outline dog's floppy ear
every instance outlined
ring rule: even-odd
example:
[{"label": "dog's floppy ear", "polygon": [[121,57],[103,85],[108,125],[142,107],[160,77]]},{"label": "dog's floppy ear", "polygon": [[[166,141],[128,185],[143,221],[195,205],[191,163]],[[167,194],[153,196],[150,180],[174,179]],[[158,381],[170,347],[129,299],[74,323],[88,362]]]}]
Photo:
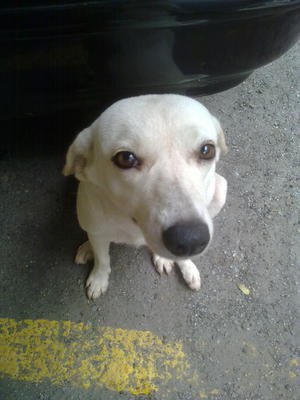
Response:
[{"label": "dog's floppy ear", "polygon": [[218,144],[221,150],[221,154],[223,155],[227,153],[228,152],[228,148],[226,144],[225,139],[224,133],[218,120],[213,116],[212,115],[212,119],[218,134]]},{"label": "dog's floppy ear", "polygon": [[211,218],[214,218],[220,211],[223,207],[226,201],[227,191],[227,182],[225,178],[220,175],[216,173],[215,174],[215,190],[213,198],[211,202],[208,207],[208,211]]},{"label": "dog's floppy ear", "polygon": [[77,136],[74,141],[70,146],[67,152],[65,165],[63,169],[63,174],[66,176],[74,174],[78,180],[84,180],[84,170],[86,166],[89,157],[92,150],[92,131],[90,127],[80,132]]}]

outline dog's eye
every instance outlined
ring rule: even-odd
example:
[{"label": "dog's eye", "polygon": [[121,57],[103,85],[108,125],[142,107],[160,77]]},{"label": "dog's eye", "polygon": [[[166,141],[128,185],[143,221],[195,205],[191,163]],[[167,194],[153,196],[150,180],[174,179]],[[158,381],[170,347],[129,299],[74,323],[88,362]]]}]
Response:
[{"label": "dog's eye", "polygon": [[215,146],[212,144],[208,143],[203,145],[202,145],[200,149],[200,159],[209,160],[214,158],[215,156]]},{"label": "dog's eye", "polygon": [[116,166],[123,169],[127,169],[135,167],[139,164],[139,162],[137,158],[133,153],[126,151],[119,151],[112,159],[112,160]]}]

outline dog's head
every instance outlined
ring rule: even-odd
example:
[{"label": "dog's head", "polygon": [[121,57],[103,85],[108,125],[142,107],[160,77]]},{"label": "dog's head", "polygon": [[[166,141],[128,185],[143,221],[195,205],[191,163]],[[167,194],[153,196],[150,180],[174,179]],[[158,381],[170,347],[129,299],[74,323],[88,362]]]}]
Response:
[{"label": "dog's head", "polygon": [[88,128],[79,134],[68,150],[66,164],[63,171],[65,175],[73,174],[80,180],[89,182],[101,188],[103,194],[112,205],[130,218],[140,227],[150,248],[159,255],[174,259],[186,258],[202,252],[210,242],[213,230],[212,216],[217,213],[224,203],[226,192],[221,195],[222,200],[216,202],[216,194],[218,190],[215,169],[216,164],[221,154],[227,150],[223,133],[219,123],[199,102],[184,96],[174,95],[148,95],[121,100],[111,106]]}]

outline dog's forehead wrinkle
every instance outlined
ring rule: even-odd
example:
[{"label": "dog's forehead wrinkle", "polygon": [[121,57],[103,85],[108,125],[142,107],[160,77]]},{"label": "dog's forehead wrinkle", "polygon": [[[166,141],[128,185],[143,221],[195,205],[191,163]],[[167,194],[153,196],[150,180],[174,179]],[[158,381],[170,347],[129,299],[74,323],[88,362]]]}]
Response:
[{"label": "dog's forehead wrinkle", "polygon": [[145,149],[147,151],[152,151],[153,147],[157,146],[157,140],[163,140],[164,138],[163,132],[165,131],[160,120],[156,118],[147,118],[142,121],[137,116],[131,120],[120,121],[100,120],[98,128],[98,142],[104,152],[110,152],[114,150],[123,149],[137,151]]},{"label": "dog's forehead wrinkle", "polygon": [[176,95],[153,96],[142,96],[121,101],[116,103],[105,111],[100,117],[98,122],[99,132],[103,139],[110,137],[113,142],[127,137],[148,140],[161,139],[168,136],[185,140],[186,136],[192,137],[196,139],[198,135],[202,135],[206,132],[210,135],[215,133],[215,128],[210,114],[207,109],[195,100]]}]

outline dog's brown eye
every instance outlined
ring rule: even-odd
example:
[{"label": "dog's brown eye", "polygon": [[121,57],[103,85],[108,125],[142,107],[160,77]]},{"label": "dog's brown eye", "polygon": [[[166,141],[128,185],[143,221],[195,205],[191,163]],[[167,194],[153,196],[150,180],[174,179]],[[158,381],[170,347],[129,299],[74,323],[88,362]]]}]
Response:
[{"label": "dog's brown eye", "polygon": [[209,143],[202,145],[200,151],[200,158],[205,160],[209,160],[214,158],[215,156],[215,146],[212,144]]},{"label": "dog's brown eye", "polygon": [[112,159],[112,160],[116,166],[123,169],[127,169],[135,167],[139,164],[139,162],[137,158],[133,153],[126,151],[119,151]]}]

